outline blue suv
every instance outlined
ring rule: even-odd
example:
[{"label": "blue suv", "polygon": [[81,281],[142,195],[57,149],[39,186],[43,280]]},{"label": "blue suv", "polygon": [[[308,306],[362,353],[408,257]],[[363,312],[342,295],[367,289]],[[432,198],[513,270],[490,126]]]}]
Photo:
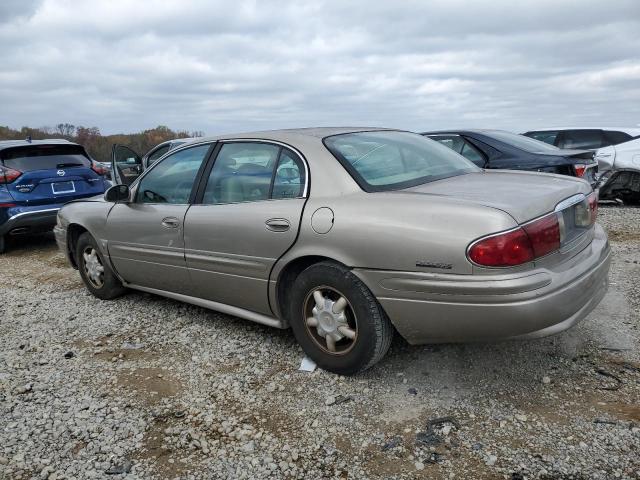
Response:
[{"label": "blue suv", "polygon": [[5,252],[7,236],[36,233],[52,229],[56,222],[57,212],[62,205],[72,200],[103,194],[110,184],[104,177],[106,170],[91,159],[83,146],[63,140],[29,140],[15,141],[0,141],[0,253]]}]

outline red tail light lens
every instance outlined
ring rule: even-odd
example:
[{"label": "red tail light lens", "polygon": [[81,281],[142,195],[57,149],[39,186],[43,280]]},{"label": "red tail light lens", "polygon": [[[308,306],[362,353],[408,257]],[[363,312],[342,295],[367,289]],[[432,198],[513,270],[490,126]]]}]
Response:
[{"label": "red tail light lens", "polygon": [[17,170],[2,166],[0,166],[0,184],[7,184],[12,182],[21,176],[23,173]]},{"label": "red tail light lens", "polygon": [[575,164],[574,167],[575,172],[577,177],[583,177],[586,170],[587,166],[583,164]]},{"label": "red tail light lens", "polygon": [[107,169],[99,165],[95,162],[92,162],[91,165],[91,169],[95,172],[100,175],[104,175],[107,173]]},{"label": "red tail light lens", "polygon": [[531,242],[535,258],[541,257],[551,252],[559,249],[561,244],[561,239],[560,226],[557,214],[553,213],[533,222],[528,224],[523,227]]},{"label": "red tail light lens", "polygon": [[512,231],[484,238],[472,244],[468,251],[468,256],[471,261],[481,266],[496,267],[506,267],[517,266],[543,256],[560,248],[561,242],[561,235],[560,226],[557,214],[553,213]]},{"label": "red tail light lens", "polygon": [[506,267],[519,265],[534,260],[534,252],[530,240],[522,227],[512,231],[485,238],[478,241],[471,246],[468,251],[468,256],[470,260],[479,265],[494,267]]}]

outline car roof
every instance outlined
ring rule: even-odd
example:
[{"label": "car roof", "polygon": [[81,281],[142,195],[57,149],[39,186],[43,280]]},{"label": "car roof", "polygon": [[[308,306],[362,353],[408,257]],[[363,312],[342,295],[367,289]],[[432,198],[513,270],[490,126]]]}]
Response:
[{"label": "car roof", "polygon": [[440,135],[453,134],[474,133],[485,134],[489,135],[493,132],[501,132],[516,133],[507,130],[493,129],[453,129],[449,130],[443,130],[422,132],[421,135]]},{"label": "car roof", "polygon": [[271,139],[284,141],[291,140],[302,137],[322,139],[329,136],[348,133],[391,130],[389,129],[374,127],[369,128],[365,127],[314,127],[310,128],[284,129],[238,133],[206,137],[198,137],[193,141],[202,142],[229,139]]},{"label": "car roof", "polygon": [[595,130],[616,131],[620,131],[631,135],[636,136],[640,135],[640,127],[617,127],[595,126],[582,126],[580,127],[553,127],[533,129],[527,130],[527,132],[540,132],[555,131],[578,130]]},{"label": "car roof", "polygon": [[44,145],[76,145],[80,146],[79,144],[63,139],[44,139],[42,140],[34,140],[30,141],[24,140],[8,140],[0,141],[0,150],[4,150],[4,149],[23,146]]}]

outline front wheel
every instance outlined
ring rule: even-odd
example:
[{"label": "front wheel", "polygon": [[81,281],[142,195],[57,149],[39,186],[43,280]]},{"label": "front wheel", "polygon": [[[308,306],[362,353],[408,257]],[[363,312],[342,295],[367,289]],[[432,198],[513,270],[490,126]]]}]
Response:
[{"label": "front wheel", "polygon": [[116,298],[124,293],[125,289],[114,273],[105,262],[102,254],[99,249],[95,240],[87,231],[78,238],[76,249],[76,258],[79,272],[84,283],[88,290],[95,296],[104,300]]},{"label": "front wheel", "polygon": [[367,369],[379,361],[389,349],[393,335],[393,328],[382,308],[364,283],[347,268],[332,262],[322,262],[306,268],[296,279],[292,287],[290,310],[291,326],[298,342],[309,357],[321,368],[338,374],[351,375]]}]

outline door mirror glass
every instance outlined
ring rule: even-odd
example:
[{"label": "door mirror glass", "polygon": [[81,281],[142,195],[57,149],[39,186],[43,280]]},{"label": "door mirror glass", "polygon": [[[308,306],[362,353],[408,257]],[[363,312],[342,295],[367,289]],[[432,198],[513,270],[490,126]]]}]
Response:
[{"label": "door mirror glass", "polygon": [[106,191],[104,197],[107,202],[117,202],[128,201],[130,194],[130,190],[128,186],[123,184],[119,184],[111,187]]},{"label": "door mirror glass", "polygon": [[112,152],[112,169],[114,180],[121,184],[130,185],[143,173],[142,159],[138,154],[128,147],[121,145],[114,145]]}]

